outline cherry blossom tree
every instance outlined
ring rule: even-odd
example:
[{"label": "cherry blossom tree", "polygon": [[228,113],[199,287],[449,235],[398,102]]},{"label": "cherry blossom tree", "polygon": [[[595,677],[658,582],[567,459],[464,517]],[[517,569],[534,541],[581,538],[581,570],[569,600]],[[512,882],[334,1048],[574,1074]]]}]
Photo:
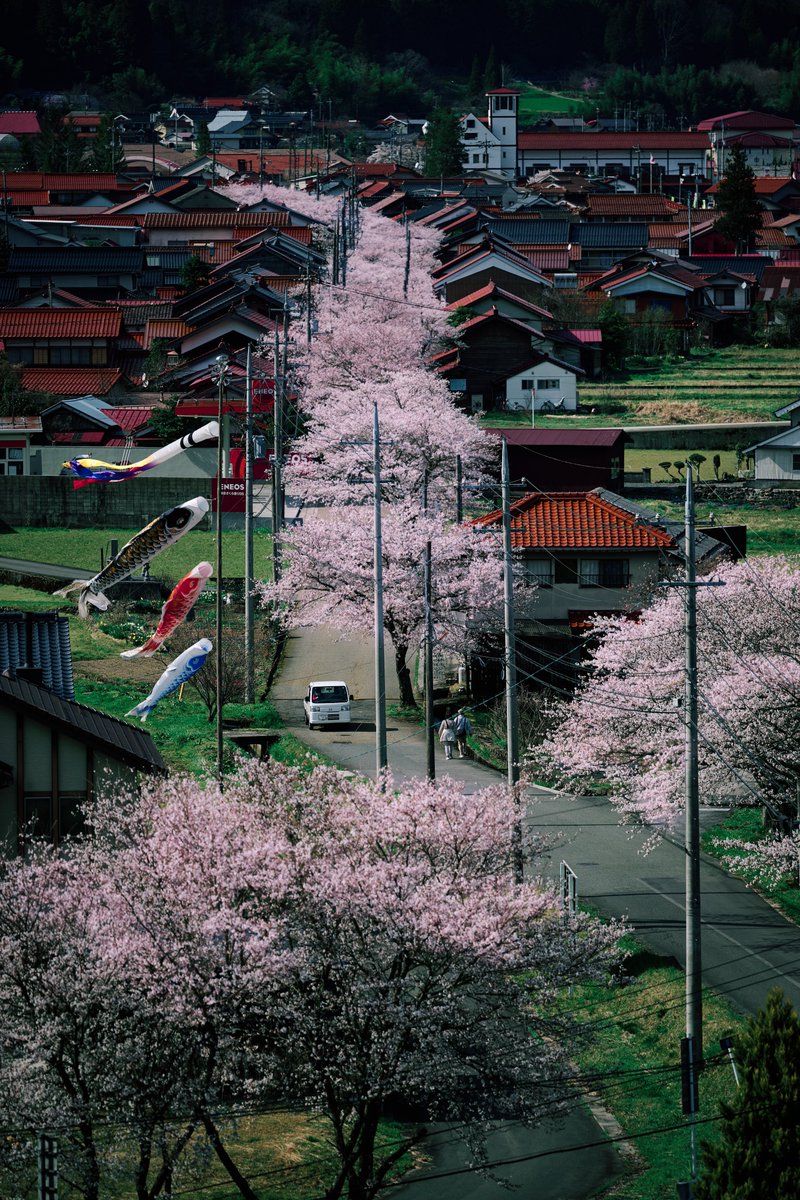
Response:
[{"label": "cherry blossom tree", "polygon": [[[451,524],[439,513],[424,514],[416,504],[399,502],[386,507],[382,515],[384,627],[391,640],[403,704],[417,704],[407,663],[410,651],[420,643],[424,629],[424,563],[426,542],[432,541],[432,611],[438,639],[462,657],[477,640],[502,627],[503,568],[500,534]],[[265,603],[272,605],[286,623],[331,624],[344,634],[371,630],[374,618],[373,520],[370,508],[351,506],[308,518],[288,539],[288,559],[279,584],[259,587]],[[532,602],[536,588],[520,575],[514,582],[520,612]]]},{"label": "cherry blossom tree", "polygon": [[[125,1156],[122,1144],[104,1157],[99,1128],[109,1117],[126,1124],[139,1150],[130,1164],[139,1200],[186,1186],[186,1147],[203,1133],[245,1198],[256,1194],[219,1132],[226,1101],[299,1104],[320,1110],[328,1120],[339,1164],[325,1195],[370,1200],[421,1130],[380,1149],[378,1123],[396,1099],[425,1108],[431,1115],[468,1121],[479,1148],[482,1125],[503,1112],[534,1121],[550,1114],[564,1096],[567,1050],[583,1032],[554,1000],[559,989],[578,979],[605,977],[616,960],[620,928],[562,913],[554,889],[535,878],[514,885],[511,858],[516,802],[503,787],[468,795],[452,781],[385,787],[350,779],[327,767],[307,772],[253,763],[228,780],[225,793],[185,778],[159,783],[141,796],[106,798],[94,807],[92,842],[5,865],[0,883],[0,993],[4,1051],[0,1064],[0,1102],[5,1125],[66,1130],[83,1157],[76,1190],[97,1200]],[[526,847],[531,860],[542,845],[531,839]]]},{"label": "cherry blossom tree", "polygon": [[[714,577],[725,586],[698,589],[699,764],[701,797],[704,803],[744,802],[765,804],[779,822],[795,813],[800,764],[800,574],[795,560],[777,557],[722,566]],[[588,677],[572,703],[562,704],[555,732],[535,755],[535,760],[561,771],[574,784],[600,774],[612,784],[612,801],[626,817],[673,825],[682,811],[684,790],[684,726],[680,704],[684,686],[683,599],[681,589],[667,589],[637,620],[613,618],[597,622],[602,641],[592,655]]]}]

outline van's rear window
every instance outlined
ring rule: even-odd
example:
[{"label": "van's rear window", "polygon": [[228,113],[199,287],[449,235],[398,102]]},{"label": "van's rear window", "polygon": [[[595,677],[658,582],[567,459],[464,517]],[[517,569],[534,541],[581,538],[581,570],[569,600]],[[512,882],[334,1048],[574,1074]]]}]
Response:
[{"label": "van's rear window", "polygon": [[313,688],[311,694],[311,699],[313,703],[346,703],[348,699],[347,689],[343,686],[327,686]]}]

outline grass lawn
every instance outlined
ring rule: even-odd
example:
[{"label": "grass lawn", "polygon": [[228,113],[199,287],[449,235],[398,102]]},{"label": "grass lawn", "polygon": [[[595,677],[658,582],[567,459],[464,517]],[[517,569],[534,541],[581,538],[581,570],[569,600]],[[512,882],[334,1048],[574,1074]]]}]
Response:
[{"label": "grass lawn", "polygon": [[[683,974],[671,965],[635,946],[621,987],[606,988],[593,985],[572,989],[562,1002],[577,1013],[595,1033],[595,1044],[575,1054],[583,1087],[612,1112],[637,1151],[626,1173],[605,1195],[620,1200],[674,1200],[677,1181],[690,1178],[690,1118],[681,1113],[680,1040],[685,1034],[685,995]],[[732,1101],[736,1088],[729,1062],[720,1053],[718,1040],[743,1027],[744,1019],[713,993],[703,993],[703,1016],[705,1067],[700,1079],[700,1104],[698,1138],[713,1141],[719,1137],[717,1119],[719,1100]]]},{"label": "grass lawn", "polygon": [[[645,450],[625,448],[625,471],[636,472],[649,467],[651,471],[651,483],[671,482],[680,482],[685,479],[673,465],[676,461],[685,462],[689,454],[695,453],[694,449],[683,447],[666,450]],[[715,480],[713,460],[715,454],[719,455],[720,461],[719,472],[721,476],[727,472],[735,477],[738,467],[735,451],[723,450],[704,449],[701,453],[705,456],[706,461],[700,465],[700,482],[711,482]],[[661,462],[669,462],[669,471],[660,466]]]},{"label": "grass lawn", "polygon": [[[709,514],[713,512],[716,524],[746,524],[748,528],[747,545],[749,557],[770,554],[797,555],[800,550],[800,508],[780,507],[772,505],[768,507],[720,502],[714,498],[699,500],[696,505],[696,521],[701,524],[708,522]],[[647,502],[647,506],[674,520],[683,520],[684,513],[683,504],[659,500]]]},{"label": "grass lawn", "polygon": [[579,114],[585,110],[587,106],[586,100],[580,98],[565,96],[561,94],[549,92],[537,87],[531,86],[522,90],[519,99],[519,112],[520,118],[531,117],[539,118],[544,114]]},{"label": "grass lawn", "polygon": [[[705,832],[702,841],[702,849],[711,856],[720,859],[728,852],[724,843],[726,839],[739,839],[752,842],[760,841],[765,835],[762,807],[733,807],[725,820]],[[791,922],[800,923],[800,890],[797,871],[792,879],[787,879],[775,884],[766,884],[758,880],[754,873],[748,869],[744,864],[739,869],[725,868],[740,877],[778,908]]]},{"label": "grass lawn", "polygon": [[[138,532],[132,529],[102,529],[68,530],[45,528],[18,528],[14,532],[0,535],[0,556],[99,571],[102,550],[108,558],[110,541],[116,539],[120,548]],[[159,554],[151,566],[153,576],[176,582],[199,562],[205,560],[215,563],[215,534],[210,530],[192,530],[171,547]],[[244,578],[244,532],[224,532],[223,537],[223,573],[226,578]],[[254,560],[256,577],[264,578],[271,575],[271,534],[257,530],[254,535]]]}]

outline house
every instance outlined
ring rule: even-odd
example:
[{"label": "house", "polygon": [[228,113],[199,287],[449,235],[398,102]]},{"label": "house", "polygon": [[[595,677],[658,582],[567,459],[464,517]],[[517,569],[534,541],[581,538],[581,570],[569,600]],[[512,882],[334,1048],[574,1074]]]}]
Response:
[{"label": "house", "polygon": [[80,294],[89,294],[97,298],[115,298],[120,292],[131,293],[137,289],[144,266],[144,258],[141,249],[107,246],[89,246],[72,245],[57,247],[25,247],[13,246],[9,254],[7,273],[16,277],[18,289],[23,292],[39,291],[47,284]]},{"label": "house", "polygon": [[667,175],[676,173],[692,180],[696,176],[708,178],[710,171],[710,142],[708,132],[621,132],[595,131],[577,132],[555,129],[547,131],[521,132],[518,136],[518,175],[524,177],[550,170],[565,170],[597,175],[618,175],[639,181],[639,191],[647,191],[651,164],[657,182],[660,171]]},{"label": "house", "polygon": [[485,433],[507,442],[509,473],[512,489],[526,491],[531,485],[542,492],[589,490],[600,487],[618,491],[623,485],[626,433],[621,429],[559,429],[486,426]]},{"label": "house", "polygon": [[800,398],[774,411],[777,419],[789,419],[790,423],[788,428],[773,436],[748,448],[744,454],[754,456],[755,464],[755,476],[757,480],[791,481],[800,486]]},{"label": "house", "polygon": [[30,452],[31,440],[42,433],[42,422],[40,416],[0,416],[0,476],[17,476],[30,474]]},{"label": "house", "polygon": [[743,150],[747,164],[757,176],[792,177],[796,161],[796,128],[794,119],[752,110],[740,110],[698,121],[697,132],[708,135],[710,146],[710,163],[713,182],[725,175],[727,155],[735,145]]},{"label": "house", "polygon": [[450,390],[457,394],[468,411],[476,412],[484,408],[541,408],[548,400],[556,407],[574,411],[577,406],[577,376],[584,374],[580,367],[561,361],[552,352],[552,345],[547,336],[524,322],[500,314],[495,307],[470,319],[455,330],[456,345],[435,356],[433,362],[438,373],[448,380]]},{"label": "house", "polygon": [[[554,685],[559,691],[572,686],[586,645],[584,637],[598,615],[635,614],[654,586],[683,562],[684,528],[680,522],[663,520],[656,514],[599,486],[587,491],[529,492],[510,505],[512,550],[520,557],[526,577],[538,586],[534,607],[516,620],[518,675],[524,686]],[[697,532],[695,547],[698,570],[704,571],[731,554],[726,544]],[[488,656],[472,670],[482,692],[497,686],[497,680],[487,668]],[[496,510],[472,522],[479,530],[501,527],[503,510]]]},{"label": "house", "polygon": [[165,765],[149,734],[120,720],[73,701],[68,621],[57,613],[31,614],[0,612],[0,843],[8,856],[23,852],[26,840],[33,835],[58,843],[82,827],[82,807],[105,790],[120,795],[137,787],[141,776],[166,773]]}]

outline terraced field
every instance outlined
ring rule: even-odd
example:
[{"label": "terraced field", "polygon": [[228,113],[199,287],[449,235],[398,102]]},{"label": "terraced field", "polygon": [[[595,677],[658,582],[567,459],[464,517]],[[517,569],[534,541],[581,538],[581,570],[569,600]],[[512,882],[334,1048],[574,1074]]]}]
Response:
[{"label": "terraced field", "polygon": [[[621,380],[601,383],[588,381],[579,383],[580,414],[572,416],[536,417],[536,425],[556,427],[571,425],[579,427],[612,425],[708,423],[774,419],[774,410],[800,396],[800,351],[734,347],[705,353],[672,363],[665,363],[654,369],[632,369]],[[519,414],[519,424],[528,424],[531,416]]]}]

